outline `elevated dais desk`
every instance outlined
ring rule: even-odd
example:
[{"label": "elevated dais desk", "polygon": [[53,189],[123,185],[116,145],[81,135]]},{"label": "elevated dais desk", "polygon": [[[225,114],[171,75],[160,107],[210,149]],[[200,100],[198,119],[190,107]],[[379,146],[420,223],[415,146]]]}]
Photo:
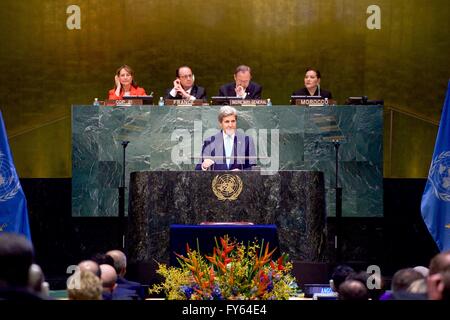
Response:
[{"label": "elevated dais desk", "polygon": [[170,264],[174,266],[178,265],[175,253],[179,254],[186,255],[186,243],[193,250],[197,250],[197,243],[202,254],[213,255],[213,249],[216,245],[216,240],[220,247],[220,237],[228,235],[231,240],[235,239],[238,242],[243,242],[244,246],[249,243],[253,243],[256,239],[259,244],[263,244],[263,249],[268,242],[270,250],[277,249],[272,256],[273,259],[278,258],[281,253],[280,251],[276,224],[262,225],[221,224],[190,225],[172,224],[170,227]]}]

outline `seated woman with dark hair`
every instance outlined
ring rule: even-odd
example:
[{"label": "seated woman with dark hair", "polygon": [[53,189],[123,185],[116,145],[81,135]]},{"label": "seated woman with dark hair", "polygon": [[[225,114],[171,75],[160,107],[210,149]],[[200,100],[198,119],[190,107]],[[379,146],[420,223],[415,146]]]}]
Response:
[{"label": "seated woman with dark hair", "polygon": [[332,95],[330,91],[325,90],[320,88],[320,82],[321,76],[320,71],[312,68],[307,68],[305,73],[304,82],[305,87],[296,91],[291,95],[298,96],[320,96],[324,98],[332,99]]},{"label": "seated woman with dark hair", "polygon": [[115,77],[115,86],[113,89],[109,90],[109,94],[108,99],[113,100],[123,99],[124,96],[145,96],[146,94],[145,90],[137,85],[134,79],[134,72],[128,65],[123,65],[117,69]]}]

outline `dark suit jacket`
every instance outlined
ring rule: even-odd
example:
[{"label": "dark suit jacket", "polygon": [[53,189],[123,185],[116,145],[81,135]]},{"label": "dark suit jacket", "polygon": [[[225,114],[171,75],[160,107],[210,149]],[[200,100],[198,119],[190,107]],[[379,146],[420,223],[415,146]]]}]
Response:
[{"label": "dark suit jacket", "polygon": [[144,288],[140,283],[136,282],[130,281],[120,276],[118,276],[116,282],[118,287],[134,291],[140,298],[140,299],[144,300],[146,295],[145,296]]},{"label": "dark suit jacket", "polygon": [[102,295],[102,299],[105,300],[140,300],[140,298],[138,294],[133,290],[126,289],[119,286],[117,286],[112,293],[110,292],[103,292]]},{"label": "dark suit jacket", "polygon": [[[262,93],[262,86],[256,83],[252,82],[251,81],[249,85],[246,89],[247,95],[246,94],[246,99],[261,99]],[[218,96],[228,96],[235,97],[236,95],[235,89],[236,85],[235,82],[233,82],[224,85],[220,87]]]},{"label": "dark suit jacket", "polygon": [[[293,93],[292,95],[305,96],[311,96],[307,88],[302,88],[294,92]],[[330,91],[325,90],[321,88],[320,91],[320,95],[323,99],[324,98],[332,99],[332,95]],[[318,89],[319,88],[317,88],[314,94],[314,96],[319,96]]]},{"label": "dark suit jacket", "polygon": [[248,159],[243,157],[255,157],[256,155],[255,146],[252,137],[244,135],[242,132],[236,131],[233,148],[231,156],[233,157],[230,163],[230,167],[227,166],[225,155],[225,150],[222,130],[219,133],[206,139],[203,145],[202,152],[202,158],[200,162],[196,167],[196,170],[201,170],[201,164],[206,157],[215,157],[211,159],[215,162],[210,168],[212,170],[232,170],[234,169],[249,170],[252,166],[256,165],[256,159]]},{"label": "dark suit jacket", "polygon": [[[200,99],[207,100],[207,97],[205,88],[195,85],[192,88],[190,95],[194,96],[196,99]],[[174,88],[171,88],[166,90],[166,94],[165,99],[182,99],[182,96],[179,94],[178,93],[176,97],[171,96],[170,93],[170,91]]]}]

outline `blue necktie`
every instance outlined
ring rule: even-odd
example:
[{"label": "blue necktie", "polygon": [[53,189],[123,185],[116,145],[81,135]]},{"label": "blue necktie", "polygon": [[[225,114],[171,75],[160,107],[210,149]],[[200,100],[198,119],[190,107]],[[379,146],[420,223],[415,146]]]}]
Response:
[{"label": "blue necktie", "polygon": [[225,149],[226,161],[228,169],[230,168],[231,158],[233,144],[232,137],[228,135],[226,135],[225,144],[224,143]]}]

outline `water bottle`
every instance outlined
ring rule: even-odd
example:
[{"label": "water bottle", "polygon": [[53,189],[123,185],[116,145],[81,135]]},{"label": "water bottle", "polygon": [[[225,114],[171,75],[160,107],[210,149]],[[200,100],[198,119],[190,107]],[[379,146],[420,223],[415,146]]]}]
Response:
[{"label": "water bottle", "polygon": [[93,106],[100,106],[100,104],[98,98],[95,98],[93,104]]},{"label": "water bottle", "polygon": [[163,105],[164,107],[164,101],[163,97],[160,97],[159,99],[158,106],[162,107]]},{"label": "water bottle", "polygon": [[270,98],[268,99],[267,100],[267,106],[272,106],[272,103]]}]

